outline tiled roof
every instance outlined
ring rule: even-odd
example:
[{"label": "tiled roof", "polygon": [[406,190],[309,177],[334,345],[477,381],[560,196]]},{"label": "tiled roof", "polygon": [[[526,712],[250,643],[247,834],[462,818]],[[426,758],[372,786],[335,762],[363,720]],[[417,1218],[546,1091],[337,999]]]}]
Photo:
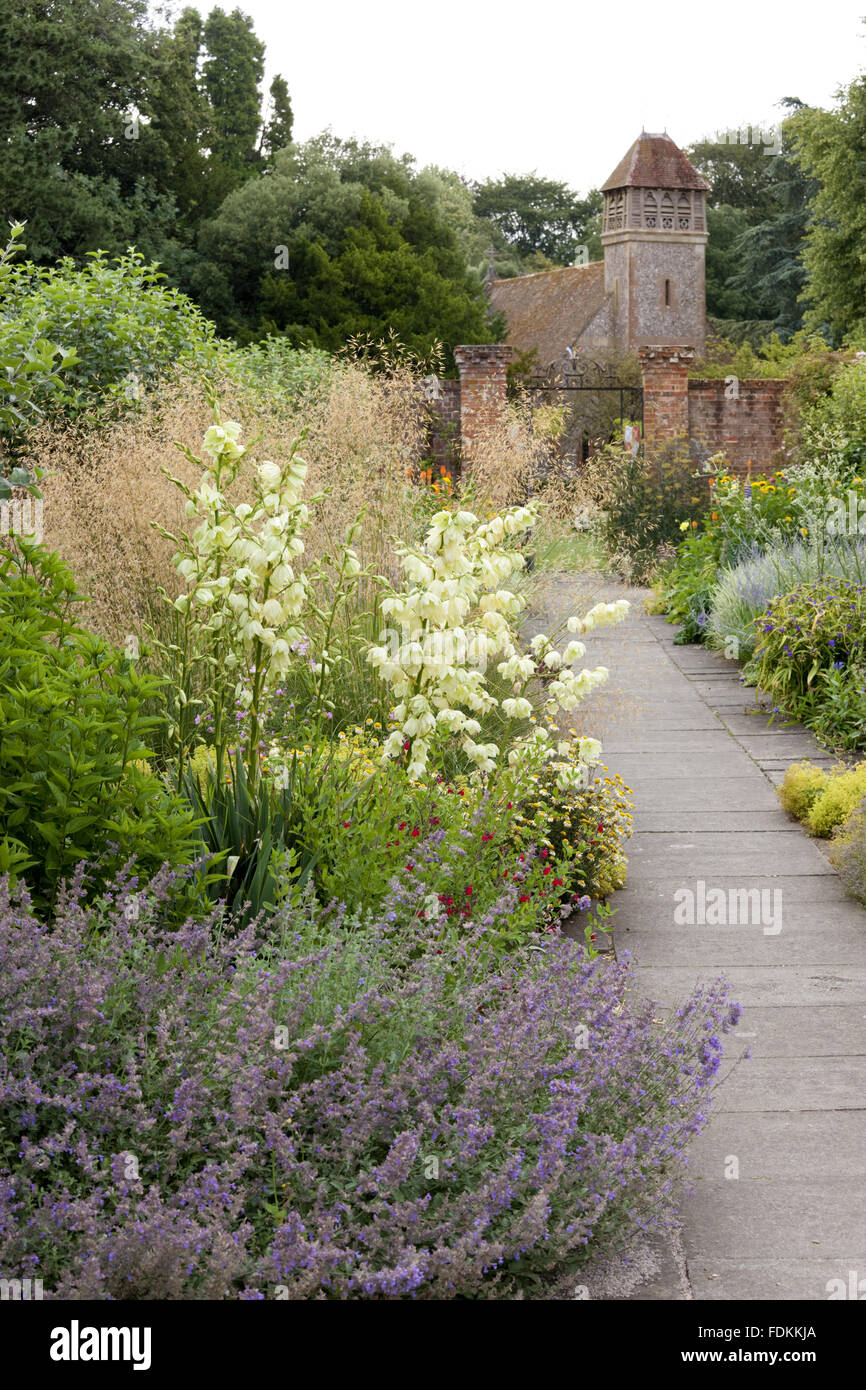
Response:
[{"label": "tiled roof", "polygon": [[645,187],[675,189],[696,189],[709,190],[710,186],[693,167],[687,157],[667,134],[658,135],[642,132],[602,187],[602,192],[629,187]]},{"label": "tiled roof", "polygon": [[582,266],[570,267],[493,281],[489,290],[493,308],[504,313],[508,324],[507,341],[522,353],[537,347],[539,364],[545,367],[563,355],[566,347],[574,344],[604,302],[604,262],[598,261]]}]

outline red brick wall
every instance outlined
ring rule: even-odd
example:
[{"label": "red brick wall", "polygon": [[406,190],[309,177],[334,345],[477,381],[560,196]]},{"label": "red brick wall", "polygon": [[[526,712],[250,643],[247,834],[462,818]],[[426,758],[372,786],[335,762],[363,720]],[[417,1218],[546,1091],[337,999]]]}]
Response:
[{"label": "red brick wall", "polygon": [[460,373],[460,418],[461,450],[464,461],[471,462],[474,439],[501,418],[506,406],[507,366],[515,350],[509,345],[495,344],[491,345],[462,345],[454,348],[454,357]]},{"label": "red brick wall", "polygon": [[781,399],[787,382],[780,379],[692,379],[688,383],[688,413],[690,437],[702,443],[712,451],[724,450],[736,472],[745,472],[749,459],[756,473],[777,465],[782,442],[781,435],[782,414]]},{"label": "red brick wall", "polygon": [[430,427],[429,444],[429,454],[433,461],[434,471],[438,474],[441,464],[451,473],[459,464],[461,426],[460,415],[460,382],[453,379],[440,379],[438,383],[438,396],[429,402]]},{"label": "red brick wall", "polygon": [[688,370],[696,352],[689,346],[648,345],[638,349],[644,388],[644,437],[647,448],[660,445],[678,436],[685,436],[689,430],[689,389]]}]

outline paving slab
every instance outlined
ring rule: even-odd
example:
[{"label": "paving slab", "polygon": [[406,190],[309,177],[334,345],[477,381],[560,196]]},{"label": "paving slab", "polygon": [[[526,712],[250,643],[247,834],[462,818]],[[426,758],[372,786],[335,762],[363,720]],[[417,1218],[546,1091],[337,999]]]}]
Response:
[{"label": "paving slab", "polygon": [[826,1261],[847,1261],[855,1256],[858,1266],[866,1271],[866,1228],[852,1228],[851,1214],[862,1201],[862,1179],[824,1178],[819,1184],[808,1174],[799,1179],[765,1181],[721,1180],[701,1182],[701,1190],[689,1204],[689,1220],[682,1233],[689,1266],[696,1257],[706,1261],[716,1258],[808,1259],[817,1255]]},{"label": "paving slab", "polygon": [[655,811],[676,810],[701,812],[706,809],[739,811],[744,810],[779,810],[779,801],[770,782],[750,760],[749,766],[740,774],[724,777],[705,778],[694,768],[692,777],[652,777],[645,771],[640,775],[633,773],[625,779],[635,793],[636,805]]},{"label": "paving slab", "polygon": [[617,918],[614,925],[620,948],[628,950],[639,967],[677,967],[686,958],[701,972],[729,972],[733,966],[770,966],[778,964],[819,966],[858,965],[862,958],[866,927],[862,921],[818,935],[811,923],[792,922],[785,915],[781,932],[777,935],[764,934],[761,928],[733,929],[726,939],[719,939],[719,932],[693,927],[672,926],[669,920],[644,928],[639,922],[630,926]]},{"label": "paving slab", "polygon": [[[641,973],[642,988],[652,999],[672,1006],[687,996],[697,986],[710,980],[718,973],[722,973],[730,984],[733,997],[745,1008],[752,1006],[813,1006],[835,1004],[856,1005],[866,997],[866,965],[858,964],[833,965],[789,963],[781,959],[777,965],[725,965],[719,971],[696,966],[643,966]],[[866,1106],[866,1088],[860,1102]]]},{"label": "paving slab", "polygon": [[796,875],[806,873],[836,875],[828,860],[812,842],[806,841],[798,829],[781,829],[757,834],[692,831],[681,835],[673,835],[667,832],[639,831],[633,834],[629,844],[629,882],[634,885],[639,879],[656,875],[660,857],[671,874],[681,869],[686,875],[695,870],[703,879],[708,875],[761,875],[771,869],[773,877],[783,874]]},{"label": "paving slab", "polygon": [[[692,1251],[689,1265],[689,1280],[693,1299],[714,1301],[733,1300],[763,1301],[780,1300],[813,1301],[829,1299],[831,1290],[837,1291],[839,1278],[845,1287],[851,1287],[850,1270],[862,1272],[864,1265],[863,1256],[856,1254],[853,1245],[849,1252],[832,1259],[820,1258],[816,1251],[804,1259],[738,1259],[710,1258]],[[801,1347],[812,1346],[811,1340],[800,1343]],[[859,1296],[866,1294],[866,1281]]]},{"label": "paving slab", "polygon": [[739,1180],[798,1179],[819,1171],[828,1178],[858,1179],[863,1176],[863,1110],[822,1110],[800,1112],[714,1112],[710,1125],[690,1143],[688,1168],[691,1178],[724,1179],[726,1155],[736,1152]]}]

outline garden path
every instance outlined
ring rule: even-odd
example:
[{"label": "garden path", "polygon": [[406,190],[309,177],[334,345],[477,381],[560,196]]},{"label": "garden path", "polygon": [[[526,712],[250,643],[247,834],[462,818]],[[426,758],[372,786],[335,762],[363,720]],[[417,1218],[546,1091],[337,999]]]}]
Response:
[{"label": "garden path", "polygon": [[[629,883],[615,898],[614,940],[617,953],[632,952],[641,989],[664,1006],[676,1005],[698,983],[725,974],[745,1014],[726,1044],[724,1083],[715,1096],[710,1123],[689,1150],[693,1191],[681,1201],[681,1228],[652,1249],[649,1280],[618,1295],[642,1299],[827,1299],[829,1280],[862,1281],[860,1297],[866,1296],[866,911],[850,898],[818,845],[781,809],[774,790],[789,763],[803,757],[831,762],[804,728],[770,724],[753,691],[742,686],[737,665],[699,646],[674,646],[675,628],[644,610],[645,593],[592,575],[557,575],[544,583],[534,606],[533,630],[552,632],[556,619],[601,599],[629,596],[634,606],[627,622],[589,636],[586,664],[609,666],[612,680],[581,711],[582,731],[603,739],[605,761],[635,792],[635,832],[628,846]],[[701,925],[701,882],[709,890],[763,890],[761,920],[741,925]],[[694,894],[696,924],[675,924],[689,903],[674,895],[682,888]]]}]

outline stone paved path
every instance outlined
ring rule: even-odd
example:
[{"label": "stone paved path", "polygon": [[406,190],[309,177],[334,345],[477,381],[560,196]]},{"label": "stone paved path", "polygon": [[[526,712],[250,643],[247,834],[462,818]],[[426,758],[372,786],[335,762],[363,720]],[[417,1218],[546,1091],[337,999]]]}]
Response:
[{"label": "stone paved path", "polygon": [[[675,628],[643,611],[642,593],[590,576],[568,575],[546,584],[536,626],[551,632],[555,614],[626,594],[634,604],[628,622],[588,639],[587,665],[606,664],[613,675],[607,688],[583,707],[583,729],[603,739],[606,764],[635,790],[635,833],[629,845],[629,885],[615,900],[614,936],[617,953],[632,952],[642,989],[665,1006],[677,1003],[696,983],[724,972],[745,1012],[725,1055],[726,1080],[716,1095],[711,1122],[691,1148],[692,1193],[682,1202],[682,1230],[659,1250],[660,1270],[630,1295],[639,1299],[828,1299],[827,1281],[855,1274],[866,1297],[866,911],[850,899],[820,848],[781,809],[773,789],[788,764],[804,756],[830,762],[806,730],[769,724],[752,691],[741,686],[737,664],[697,646],[674,647]],[[700,882],[709,890],[769,889],[763,919],[738,925],[675,925],[676,890],[691,889],[698,915]],[[747,1046],[753,1057],[736,1063]]]}]

